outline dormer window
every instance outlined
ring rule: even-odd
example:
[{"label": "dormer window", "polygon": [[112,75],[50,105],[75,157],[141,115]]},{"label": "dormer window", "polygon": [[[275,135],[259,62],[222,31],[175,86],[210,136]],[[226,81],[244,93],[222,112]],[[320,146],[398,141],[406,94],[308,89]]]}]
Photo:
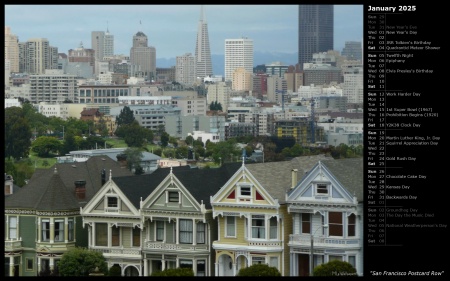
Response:
[{"label": "dormer window", "polygon": [[110,208],[118,208],[118,198],[114,196],[108,196],[107,199],[107,207]]},{"label": "dormer window", "polygon": [[327,184],[317,184],[316,187],[316,195],[328,195],[329,193],[329,188]]},{"label": "dormer window", "polygon": [[179,201],[179,195],[178,191],[169,191],[168,194],[168,202],[174,202],[178,203]]},{"label": "dormer window", "polygon": [[240,189],[240,196],[251,196],[251,187],[249,186],[241,186]]}]

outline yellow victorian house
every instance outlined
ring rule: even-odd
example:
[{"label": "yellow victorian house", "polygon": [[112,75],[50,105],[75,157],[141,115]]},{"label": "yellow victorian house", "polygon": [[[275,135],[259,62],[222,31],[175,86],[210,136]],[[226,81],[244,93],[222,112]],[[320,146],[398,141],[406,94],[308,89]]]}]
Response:
[{"label": "yellow victorian house", "polygon": [[297,175],[293,175],[292,171],[308,172],[322,156],[309,156],[307,157],[298,157],[288,161],[269,163],[247,164],[243,161],[241,166],[210,200],[213,211],[213,216],[218,224],[218,240],[213,242],[212,247],[215,252],[215,276],[236,276],[241,268],[249,267],[254,264],[260,263],[275,267],[279,270],[282,276],[289,276],[290,272],[289,263],[289,250],[287,246],[292,229],[292,217],[287,211],[285,200],[287,191],[293,186],[297,184]]}]

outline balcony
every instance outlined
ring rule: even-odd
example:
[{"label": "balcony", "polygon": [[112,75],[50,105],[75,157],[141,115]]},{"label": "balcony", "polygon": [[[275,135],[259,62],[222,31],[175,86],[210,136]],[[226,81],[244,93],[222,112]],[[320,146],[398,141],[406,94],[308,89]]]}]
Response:
[{"label": "balcony", "polygon": [[209,251],[209,248],[207,244],[199,244],[195,245],[189,244],[183,244],[169,243],[153,241],[145,241],[143,250],[149,250],[168,251],[187,252],[191,253]]},{"label": "balcony", "polygon": [[5,240],[5,243],[4,248],[5,252],[13,251],[17,251],[22,249],[22,239],[20,238],[18,239],[13,239]]},{"label": "balcony", "polygon": [[102,253],[105,257],[110,257],[108,258],[115,257],[128,258],[132,258],[141,257],[141,248],[137,247],[128,248],[118,247],[110,247],[110,248],[98,246],[90,246],[89,249],[93,251]]},{"label": "balcony", "polygon": [[[341,248],[358,248],[362,247],[362,242],[360,238],[353,237],[351,238],[328,237],[314,236],[314,246],[317,247]],[[289,246],[301,246],[310,247],[311,240],[310,234],[290,234],[289,237]]]}]

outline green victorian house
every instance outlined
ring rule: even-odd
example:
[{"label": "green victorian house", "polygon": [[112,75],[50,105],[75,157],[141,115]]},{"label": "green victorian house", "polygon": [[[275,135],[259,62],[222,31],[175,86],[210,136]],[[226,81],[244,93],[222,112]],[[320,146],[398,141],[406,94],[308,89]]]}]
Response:
[{"label": "green victorian house", "polygon": [[4,246],[5,268],[5,276],[38,276],[51,275],[57,272],[57,263],[65,252],[77,246],[88,247],[88,230],[82,227],[82,219],[80,215],[80,210],[97,192],[106,181],[106,172],[111,170],[117,175],[132,175],[132,173],[110,158],[102,156],[94,156],[84,162],[66,163],[55,164],[51,169],[37,169],[27,184],[12,194],[5,197],[4,230],[5,242]]}]

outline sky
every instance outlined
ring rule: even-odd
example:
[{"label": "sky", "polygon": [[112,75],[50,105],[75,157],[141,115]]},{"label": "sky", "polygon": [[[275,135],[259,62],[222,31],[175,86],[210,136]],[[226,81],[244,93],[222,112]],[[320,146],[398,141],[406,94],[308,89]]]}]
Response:
[{"label": "sky", "polygon": [[[202,5],[12,5],[6,4],[4,8],[5,26],[9,26],[12,34],[18,36],[19,43],[34,38],[45,38],[49,40],[50,46],[57,47],[59,52],[68,54],[68,50],[79,48],[81,42],[84,48],[91,48],[91,31],[107,31],[114,36],[114,53],[129,56],[133,37],[139,30],[148,36],[148,45],[156,48],[156,57],[169,59],[189,53],[195,55],[195,46]],[[254,41],[254,52],[297,53],[298,43],[298,5],[203,5],[203,11],[207,23],[211,54],[223,55],[225,40],[246,37]],[[346,41],[363,41],[363,5],[335,5],[334,26],[334,50],[342,51]]]}]

